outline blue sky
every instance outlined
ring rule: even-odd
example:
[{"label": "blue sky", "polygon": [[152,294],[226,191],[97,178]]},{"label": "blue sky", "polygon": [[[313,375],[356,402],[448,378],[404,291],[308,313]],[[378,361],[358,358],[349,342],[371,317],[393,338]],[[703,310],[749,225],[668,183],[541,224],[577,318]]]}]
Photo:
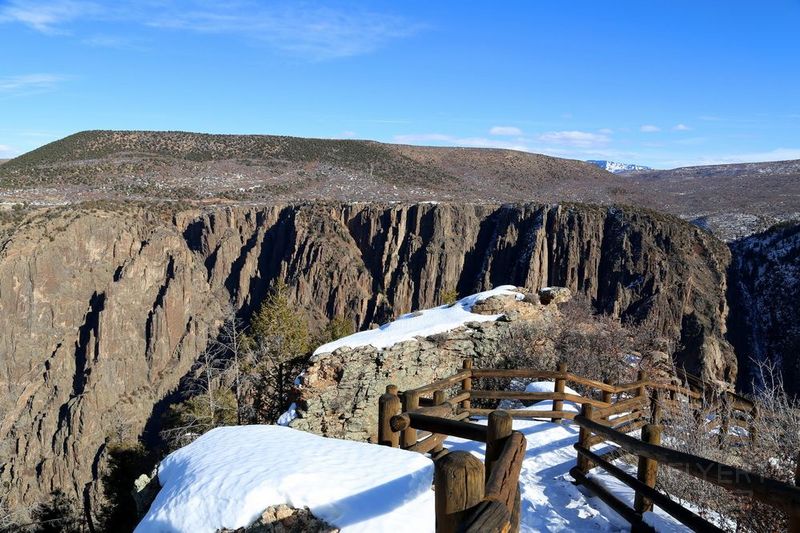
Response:
[{"label": "blue sky", "polygon": [[186,0],[101,2],[89,0],[0,1],[0,157],[10,157],[76,131],[88,129],[162,129],[225,133],[256,133],[339,138],[361,138],[417,144],[504,147],[580,159],[608,159],[667,168],[691,164],[800,158],[800,0],[766,1],[579,1],[441,2],[419,1],[371,2],[279,2]]}]

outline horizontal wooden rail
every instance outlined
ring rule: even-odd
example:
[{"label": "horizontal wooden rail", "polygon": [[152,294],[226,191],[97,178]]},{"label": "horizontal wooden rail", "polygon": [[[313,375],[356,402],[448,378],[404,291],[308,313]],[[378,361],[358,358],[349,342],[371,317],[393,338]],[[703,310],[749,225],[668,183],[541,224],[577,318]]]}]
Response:
[{"label": "horizontal wooden rail", "polygon": [[[513,417],[523,419],[545,419],[562,418],[573,419],[578,413],[567,411],[543,411],[518,409],[520,410],[511,409],[506,411]],[[469,410],[471,416],[487,416],[495,409],[483,409],[473,408]]]},{"label": "horizontal wooden rail", "polygon": [[[581,454],[639,493],[643,494],[652,501],[660,508],[684,524],[697,531],[723,532],[723,531],[673,500],[666,495],[651,487],[611,463],[608,459],[576,444],[573,447]],[[570,471],[574,478],[574,472]]]},{"label": "horizontal wooden rail", "polygon": [[473,389],[471,392],[471,399],[511,399],[523,401],[550,401],[555,400],[568,401],[581,404],[588,403],[600,407],[607,407],[611,405],[607,402],[568,393],[548,392],[501,391],[485,390],[479,390]]},{"label": "horizontal wooden rail", "polygon": [[734,490],[751,494],[757,500],[789,512],[800,505],[800,488],[711,460],[656,445],[648,444],[580,415],[573,420],[580,426],[620,446],[631,453],[654,460],[659,463],[684,472],[697,478],[728,490]]},{"label": "horizontal wooden rail", "polygon": [[645,396],[636,397],[613,404],[611,406],[594,410],[594,416],[598,418],[605,418],[612,415],[624,413],[630,411],[641,409],[649,404],[649,398]]},{"label": "horizontal wooden rail", "polygon": [[487,427],[482,425],[466,422],[429,416],[416,413],[404,413],[392,417],[390,423],[392,430],[396,432],[412,428],[441,434],[451,435],[457,437],[480,442],[486,442],[487,436]]},{"label": "horizontal wooden rail", "polygon": [[565,378],[567,373],[555,371],[542,371],[531,369],[482,369],[472,368],[472,378],[517,378],[540,379],[550,379]]},{"label": "horizontal wooden rail", "polygon": [[438,390],[443,390],[453,386],[472,376],[472,371],[469,369],[464,369],[450,376],[406,392],[413,392],[418,394],[422,394]]}]

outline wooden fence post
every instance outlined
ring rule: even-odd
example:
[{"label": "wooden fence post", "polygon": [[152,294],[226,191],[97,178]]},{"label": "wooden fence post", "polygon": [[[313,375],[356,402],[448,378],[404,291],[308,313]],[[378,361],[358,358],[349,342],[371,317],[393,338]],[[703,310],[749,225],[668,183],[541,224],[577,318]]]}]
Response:
[{"label": "wooden fence post", "polygon": [[[795,508],[792,512],[789,517],[789,533],[800,533],[800,509]],[[795,485],[800,487],[800,454],[798,454],[795,475]]]},{"label": "wooden fence post", "polygon": [[485,487],[484,468],[479,459],[468,452],[458,451],[446,455],[435,462],[435,477],[434,475],[436,528],[436,533],[455,533],[464,519],[468,511],[483,500]]},{"label": "wooden fence post", "polygon": [[[657,461],[643,457],[639,457],[638,470],[637,478],[650,487],[655,487],[658,465]],[[660,445],[662,428],[661,426],[653,424],[647,424],[641,429],[642,441],[651,444]],[[653,510],[653,501],[637,492],[635,496],[634,509],[637,513],[641,514],[645,512],[649,512]]]},{"label": "wooden fence post", "polygon": [[651,403],[651,424],[657,425],[661,423],[662,415],[662,411],[661,400],[662,396],[659,390],[652,391],[650,399]]},{"label": "wooden fence post", "polygon": [[[613,394],[612,392],[603,390],[602,392],[601,390],[601,400],[606,403],[611,404],[613,399]],[[607,385],[611,385],[611,381],[610,378],[605,378],[607,379],[604,379],[603,383]]]},{"label": "wooden fence post", "polygon": [[[578,443],[582,448],[590,449],[589,441],[592,435],[590,430],[580,426]],[[584,474],[588,472],[591,468],[591,464],[588,458],[578,453],[577,464],[577,469]],[[581,415],[590,420],[593,420],[593,406],[590,404],[582,404]]]},{"label": "wooden fence post", "polygon": [[[564,392],[566,380],[562,377],[555,379],[554,393],[559,394],[559,393],[563,394]],[[554,411],[563,411],[563,400],[558,400],[553,400],[552,409]],[[557,366],[557,371],[561,373],[567,373],[567,364],[564,362],[559,362]],[[554,417],[551,422],[559,422],[563,419],[560,417]]]},{"label": "wooden fence post", "polygon": [[389,384],[386,388],[386,393],[380,396],[379,401],[378,444],[393,447],[399,447],[399,433],[392,430],[390,424],[391,417],[401,413],[401,403],[397,393],[397,387]]},{"label": "wooden fence post", "polygon": [[[757,441],[758,437],[757,431],[757,417],[759,416],[758,409],[757,405],[754,404],[752,408],[750,413],[751,417],[750,423],[748,427],[748,434],[750,441],[751,445],[755,445]],[[798,458],[798,465],[800,468],[800,458]]]},{"label": "wooden fence post", "polygon": [[[468,392],[472,390],[472,378],[468,377],[463,380],[461,385],[462,391]],[[473,365],[472,359],[464,359],[463,364],[463,370],[471,370]],[[469,398],[462,401],[461,404],[461,408],[469,410],[471,406],[471,402]]]},{"label": "wooden fence post", "polygon": [[494,463],[499,459],[506,441],[513,431],[512,426],[513,420],[510,414],[502,410],[495,410],[489,414],[486,449],[485,464],[485,478],[489,479]]},{"label": "wooden fence post", "polygon": [[[405,391],[403,395],[403,411],[407,412],[415,410],[419,407],[419,393],[412,390],[410,391]],[[405,449],[417,443],[417,434],[416,429],[409,427],[403,431],[401,438],[401,447]]]},{"label": "wooden fence post", "polygon": [[720,406],[718,410],[718,416],[721,416],[721,422],[718,435],[719,445],[722,446],[727,438],[730,427],[730,419],[732,403],[729,400],[727,393],[722,393],[721,398]]},{"label": "wooden fence post", "polygon": [[[445,394],[443,390],[435,390],[433,393],[433,402],[435,406],[442,405],[445,401]],[[433,455],[440,453],[444,448],[442,443],[438,444],[438,445],[431,449],[430,454]]]},{"label": "wooden fence post", "polygon": [[[636,396],[639,397],[646,396],[647,392],[646,385],[642,385],[637,388]],[[643,381],[647,379],[647,374],[643,371],[640,370],[637,375],[637,381]]]}]

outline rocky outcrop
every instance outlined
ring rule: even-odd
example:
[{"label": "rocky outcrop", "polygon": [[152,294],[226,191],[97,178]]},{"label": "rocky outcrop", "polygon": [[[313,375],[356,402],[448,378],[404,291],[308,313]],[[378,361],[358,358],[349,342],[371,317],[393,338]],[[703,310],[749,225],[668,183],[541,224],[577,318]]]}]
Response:
[{"label": "rocky outcrop", "polygon": [[338,533],[340,529],[329,524],[323,520],[316,518],[307,507],[301,508],[293,508],[283,504],[268,507],[256,522],[246,527],[234,530],[228,529],[221,529],[218,533]]},{"label": "rocky outcrop", "polygon": [[473,359],[480,367],[492,367],[501,348],[500,344],[513,336],[515,328],[535,323],[541,327],[548,327],[558,315],[556,304],[544,305],[539,303],[535,293],[519,288],[526,298],[518,302],[514,296],[495,296],[477,303],[472,309],[473,313],[491,315],[503,314],[497,321],[483,322],[470,322],[456,329],[423,338],[419,337],[381,349],[372,346],[342,347],[332,352],[315,355],[310,365],[297,380],[297,417],[289,424],[293,428],[337,438],[375,441],[377,437],[378,400],[388,384],[397,385],[400,390],[413,389],[450,375],[461,368],[464,358]]},{"label": "rocky outcrop", "polygon": [[[229,299],[245,319],[260,303],[272,282],[282,278],[291,286],[291,299],[317,321],[336,315],[349,315],[363,329],[409,310],[436,305],[444,292],[455,290],[463,294],[506,283],[533,288],[556,284],[590,296],[599,309],[622,316],[652,320],[653,327],[688,347],[680,355],[693,370],[722,379],[735,377],[736,361],[724,339],[727,310],[725,292],[728,251],[722,243],[677,219],[640,210],[556,205],[319,204],[242,206],[173,212],[146,207],[55,210],[39,213],[2,238],[0,260],[0,481],[10,485],[14,502],[33,502],[59,487],[91,504],[109,439],[146,437],[158,428],[159,415],[221,321]],[[444,362],[419,361],[438,369]],[[401,376],[391,376],[402,387]]]},{"label": "rocky outcrop", "polygon": [[766,231],[731,243],[733,258],[730,270],[730,298],[734,311],[730,317],[731,341],[735,344],[741,370],[739,377],[739,388],[750,391],[754,381],[758,384],[760,378],[756,362],[774,364],[781,372],[787,392],[796,396],[800,394],[800,224],[783,224]]}]

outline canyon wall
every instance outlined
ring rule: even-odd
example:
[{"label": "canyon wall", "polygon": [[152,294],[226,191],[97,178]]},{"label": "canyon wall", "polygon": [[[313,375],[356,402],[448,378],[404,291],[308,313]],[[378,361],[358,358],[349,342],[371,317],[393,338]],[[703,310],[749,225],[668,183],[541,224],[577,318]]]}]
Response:
[{"label": "canyon wall", "polygon": [[733,242],[731,246],[733,257],[729,275],[730,283],[729,300],[733,308],[730,318],[731,339],[736,349],[742,371],[739,376],[739,388],[746,391],[752,390],[754,382],[757,388],[761,380],[756,362],[774,364],[782,375],[787,392],[795,396],[800,396],[800,223],[787,223]]},{"label": "canyon wall", "polygon": [[0,240],[0,442],[0,482],[10,485],[13,503],[38,501],[58,487],[90,504],[98,497],[96,478],[103,467],[109,439],[157,431],[159,415],[221,321],[230,300],[245,319],[259,305],[274,280],[285,279],[293,301],[319,323],[328,316],[349,315],[363,328],[416,308],[434,306],[446,290],[465,294],[504,283],[535,289],[552,284],[588,294],[600,309],[620,316],[652,320],[652,325],[684,347],[677,357],[693,371],[720,380],[736,379],[736,360],[726,340],[726,271],[730,258],[726,245],[675,218],[642,210],[570,205],[329,204],[316,203],[278,206],[237,206],[170,212],[149,208],[56,209],[36,214]]}]

